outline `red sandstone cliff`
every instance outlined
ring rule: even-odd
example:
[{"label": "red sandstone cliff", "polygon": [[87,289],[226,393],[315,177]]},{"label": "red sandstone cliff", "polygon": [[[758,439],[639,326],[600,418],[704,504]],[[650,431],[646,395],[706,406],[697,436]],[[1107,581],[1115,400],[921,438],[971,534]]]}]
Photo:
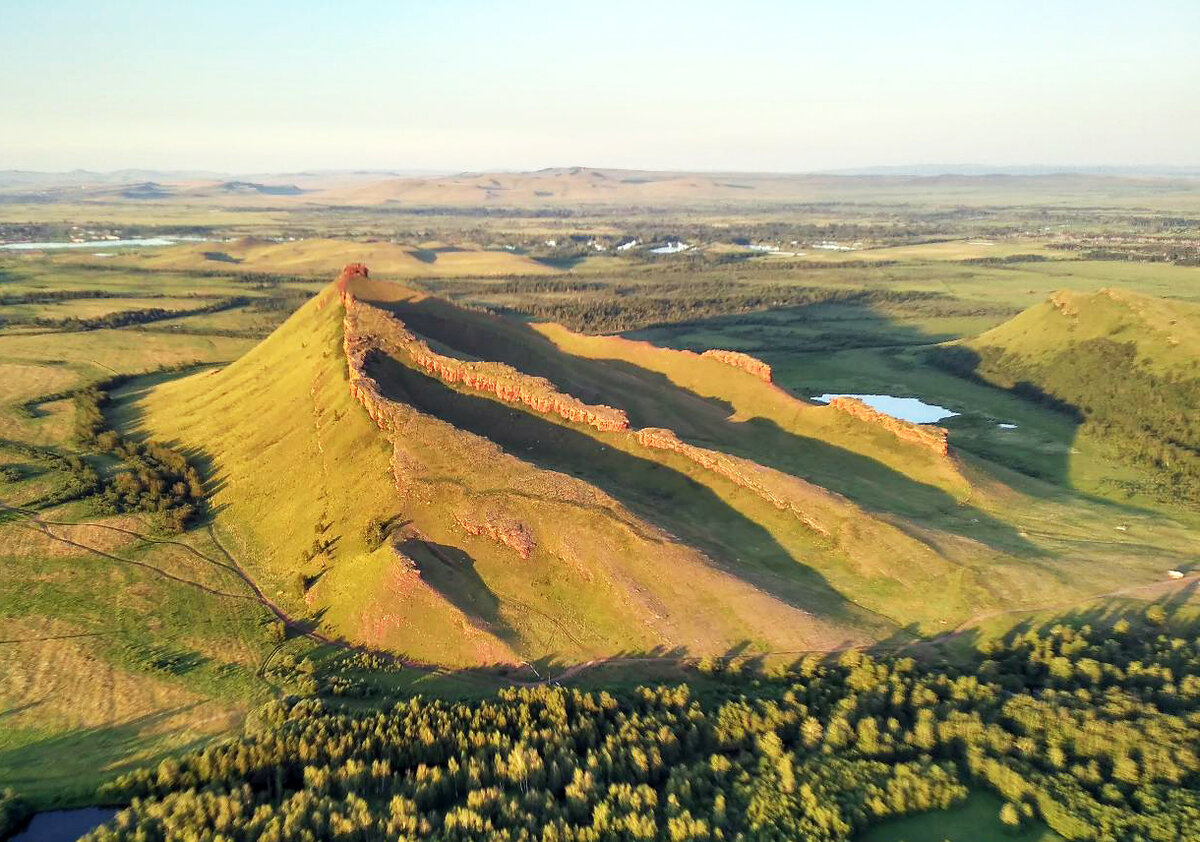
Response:
[{"label": "red sandstone cliff", "polygon": [[354,263],[345,265],[337,280],[336,284],[338,291],[342,293],[347,292],[348,284],[355,277],[369,278],[369,269],[365,264],[359,263]]},{"label": "red sandstone cliff", "polygon": [[537,544],[527,525],[510,517],[494,513],[479,515],[458,513],[455,517],[458,524],[471,535],[487,537],[512,549],[523,559],[527,559]]},{"label": "red sandstone cliff", "polygon": [[830,406],[855,418],[884,428],[903,441],[910,442],[944,456],[949,454],[948,433],[943,427],[913,424],[878,411],[856,398],[844,397],[836,397],[829,402]]},{"label": "red sandstone cliff", "polygon": [[[410,418],[411,408],[387,399],[365,368],[369,354],[380,348],[406,354],[412,361],[449,383],[461,382],[507,400],[521,401],[539,411],[552,413],[608,431],[628,431],[628,419],[622,411],[605,406],[588,405],[556,391],[550,381],[526,375],[504,364],[463,361],[439,355],[388,312],[360,301],[343,288],[341,296],[345,309],[343,341],[351,394],[362,404],[373,421],[385,432],[396,433]],[[663,428],[645,428],[629,434],[644,447],[674,452],[760,496],[779,509],[790,512],[814,532],[829,538],[830,532],[802,509],[803,481],[749,460],[685,443],[673,431]],[[522,523],[501,517],[478,518],[458,516],[459,525],[472,534],[485,536],[504,544],[526,559],[536,545],[533,537]],[[398,490],[405,493],[407,483],[398,448],[394,448],[393,469]]]},{"label": "red sandstone cliff", "polygon": [[370,337],[370,341],[390,352],[402,354],[420,368],[448,384],[461,383],[471,388],[492,394],[504,401],[524,404],[539,412],[557,415],[567,420],[588,425],[602,431],[621,431],[629,428],[628,418],[623,411],[609,406],[587,404],[570,395],[560,392],[548,379],[525,374],[510,366],[499,362],[462,360],[437,353],[424,341],[407,329],[401,320],[384,310],[356,299],[352,293],[343,290],[342,298],[346,311],[346,337]]},{"label": "red sandstone cliff", "polygon": [[772,370],[770,365],[750,355],[741,352],[717,349],[703,351],[702,356],[711,358],[736,368],[742,369],[768,383],[772,383]]}]

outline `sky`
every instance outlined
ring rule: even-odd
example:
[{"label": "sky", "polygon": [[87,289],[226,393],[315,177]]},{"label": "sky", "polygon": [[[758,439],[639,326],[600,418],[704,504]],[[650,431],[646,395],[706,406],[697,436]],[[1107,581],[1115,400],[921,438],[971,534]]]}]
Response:
[{"label": "sky", "polygon": [[0,169],[198,169],[229,172],[279,172],[318,169],[517,170],[576,165],[654,169],[804,172],[879,164],[1092,165],[1200,165],[1200,4],[1199,0],[946,2],[622,2],[412,2],[207,0],[203,3],[82,0],[0,0]]}]

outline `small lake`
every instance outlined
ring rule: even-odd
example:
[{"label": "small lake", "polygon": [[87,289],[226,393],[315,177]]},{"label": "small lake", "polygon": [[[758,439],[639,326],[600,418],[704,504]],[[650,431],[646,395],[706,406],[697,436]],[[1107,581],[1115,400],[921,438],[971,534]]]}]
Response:
[{"label": "small lake", "polygon": [[175,244],[181,240],[156,237],[142,238],[77,242],[32,242],[0,244],[0,250],[22,251],[27,250],[88,249],[100,247],[107,248],[168,246]]},{"label": "small lake", "polygon": [[827,393],[813,398],[816,402],[827,403],[836,397],[848,397],[857,399],[878,411],[902,420],[918,424],[933,423],[960,414],[943,407],[926,403],[916,398],[874,394]]},{"label": "small lake", "polygon": [[114,808],[89,807],[79,809],[51,811],[36,814],[27,828],[19,834],[11,838],[10,842],[76,842],[80,837],[113,818],[118,811]]}]

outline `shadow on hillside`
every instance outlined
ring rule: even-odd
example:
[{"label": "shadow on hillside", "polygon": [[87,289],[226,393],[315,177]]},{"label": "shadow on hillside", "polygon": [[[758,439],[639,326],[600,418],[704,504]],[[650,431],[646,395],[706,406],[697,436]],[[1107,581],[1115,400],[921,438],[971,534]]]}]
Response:
[{"label": "shadow on hillside", "polygon": [[[0,748],[0,769],[24,779],[57,778],[46,766],[60,762],[63,767],[59,783],[65,787],[72,787],[72,776],[87,766],[101,771],[106,779],[139,768],[156,765],[161,759],[197,749],[210,742],[210,738],[201,735],[157,751],[147,740],[148,736],[180,732],[177,719],[200,707],[201,701],[142,715],[114,725],[83,727],[57,733],[11,748]],[[86,790],[80,785],[78,791],[63,790],[59,796],[66,799],[95,803],[96,795],[93,782]]]},{"label": "shadow on hillside", "polygon": [[1084,418],[1080,408],[1054,397],[1029,380],[1017,381],[1007,388],[992,382],[982,374],[983,358],[976,350],[962,346],[926,349],[922,354],[923,362],[942,372],[954,376],[974,386],[995,391],[1035,405],[1051,413],[1063,424],[1068,431],[1058,449],[1041,448],[1034,454],[1021,449],[997,447],[978,436],[972,436],[970,425],[958,424],[951,427],[951,441],[980,457],[1034,478],[1065,487],[1070,487],[1070,458],[1075,440]]},{"label": "shadow on hillside", "polygon": [[[817,438],[795,434],[763,416],[732,422],[733,408],[728,402],[701,396],[672,382],[667,376],[621,360],[585,358],[567,353],[527,324],[510,319],[463,310],[433,297],[414,301],[376,301],[398,315],[410,329],[437,344],[439,350],[471,358],[501,361],[529,374],[547,378],[561,390],[585,402],[613,405],[627,412],[632,427],[668,427],[687,442],[743,457],[808,481],[845,496],[872,513],[928,520],[937,528],[982,542],[994,550],[1017,555],[1037,555],[1039,550],[1011,526],[971,506],[960,504],[954,496],[936,486],[915,480],[877,460]],[[909,340],[929,340],[909,327]]]},{"label": "shadow on hillside", "polygon": [[796,561],[766,529],[730,507],[710,489],[664,464],[623,452],[587,434],[490,399],[458,392],[429,376],[406,367],[391,358],[380,356],[371,361],[371,374],[377,378],[384,392],[456,427],[491,440],[513,456],[542,468],[574,476],[600,488],[646,521],[657,524],[686,543],[725,563],[741,561],[743,555],[757,558],[758,575],[745,564],[726,565],[729,570],[795,607],[861,625],[866,611],[848,603],[820,574]]},{"label": "shadow on hillside", "polygon": [[[452,671],[452,677],[499,688],[513,684],[566,684],[586,690],[594,688],[620,692],[656,682],[673,683],[683,681],[700,693],[726,686],[731,693],[741,693],[756,672],[777,670],[804,671],[806,661],[835,662],[858,653],[878,658],[911,658],[928,666],[942,665],[975,673],[991,654],[984,644],[997,639],[1009,644],[1028,634],[1046,637],[1059,627],[1112,629],[1119,620],[1130,624],[1136,634],[1155,636],[1163,630],[1182,638],[1195,634],[1200,627],[1196,609],[1200,583],[1194,581],[1174,592],[1151,599],[1100,599],[1066,611],[1040,610],[1013,613],[1013,622],[1005,629],[985,634],[977,626],[933,636],[921,636],[912,625],[868,646],[843,646],[817,650],[758,651],[750,641],[739,641],[720,653],[700,654],[681,646],[618,651],[607,656],[581,662],[550,654],[519,665],[497,664]],[[1006,688],[1015,691],[1045,682],[1048,676],[1029,675],[1025,684]],[[1160,620],[1147,619],[1150,608],[1162,608]]]},{"label": "shadow on hillside", "polygon": [[517,636],[501,616],[499,599],[491,590],[475,568],[474,558],[460,548],[415,538],[406,539],[397,544],[397,549],[416,563],[423,580],[448,601],[479,625],[511,645],[517,643]]}]

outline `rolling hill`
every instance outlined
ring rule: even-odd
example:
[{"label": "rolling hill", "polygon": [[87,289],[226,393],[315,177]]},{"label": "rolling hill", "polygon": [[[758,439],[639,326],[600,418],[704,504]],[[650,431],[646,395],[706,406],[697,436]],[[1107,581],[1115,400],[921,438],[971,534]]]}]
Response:
[{"label": "rolling hill", "polygon": [[598,657],[823,650],[951,628],[983,615],[1081,598],[1130,581],[1152,581],[1188,543],[1180,527],[1145,513],[1131,522],[1155,536],[1101,547],[1086,537],[1112,511],[1005,474],[949,451],[941,432],[881,416],[852,401],[822,407],[797,399],[770,383],[770,371],[745,355],[674,351],[615,337],[590,337],[470,310],[351,268],[248,355],[227,367],[158,385],[136,407],[144,434],[184,446],[211,466],[212,503],[252,574],[294,614],[308,614],[329,633],[421,661],[461,666],[549,659],[575,663]]},{"label": "rolling hill", "polygon": [[1200,308],[1189,302],[1155,298],[1126,291],[1104,289],[1090,293],[1064,291],[969,341],[935,352],[934,359],[957,373],[1007,389],[1055,409],[1079,423],[1079,438],[1100,445],[1115,462],[1141,468],[1141,476],[1109,479],[1130,493],[1145,493],[1193,507],[1200,504]]},{"label": "rolling hill", "polygon": [[[1085,201],[1121,204],[1151,200],[1161,190],[1164,179],[1086,174],[992,175],[868,175],[684,172],[624,170],[575,166],[524,172],[464,173],[450,176],[397,178],[339,186],[305,195],[305,203],[354,206],[386,205],[460,207],[513,207],[619,205],[647,207],[813,203],[834,201],[926,203],[946,202],[958,205],[1036,201],[1051,204]],[[1175,199],[1194,203],[1200,190],[1194,178],[1171,179]]]},{"label": "rolling hill", "polygon": [[228,242],[192,242],[153,251],[123,254],[105,260],[105,265],[126,264],[140,268],[220,271],[235,267],[240,271],[253,271],[331,276],[352,259],[368,259],[381,275],[406,277],[429,277],[466,275],[549,274],[556,270],[531,258],[509,252],[446,246],[436,243],[420,248],[383,241],[365,243],[325,238],[282,241],[244,238]]}]

